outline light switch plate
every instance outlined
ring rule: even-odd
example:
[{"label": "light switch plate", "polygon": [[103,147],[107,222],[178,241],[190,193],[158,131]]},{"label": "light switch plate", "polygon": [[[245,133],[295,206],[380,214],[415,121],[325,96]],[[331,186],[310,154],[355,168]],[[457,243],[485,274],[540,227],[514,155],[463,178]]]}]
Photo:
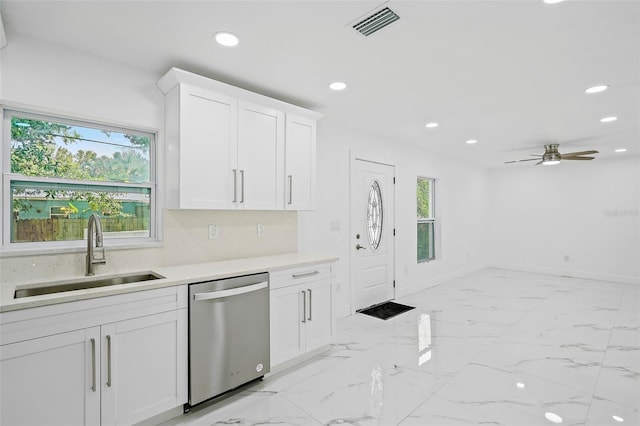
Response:
[{"label": "light switch plate", "polygon": [[262,224],[257,224],[257,233],[258,237],[260,237],[264,236],[264,225]]},{"label": "light switch plate", "polygon": [[208,228],[208,238],[211,239],[217,239],[218,237],[218,230],[217,225],[209,225]]}]

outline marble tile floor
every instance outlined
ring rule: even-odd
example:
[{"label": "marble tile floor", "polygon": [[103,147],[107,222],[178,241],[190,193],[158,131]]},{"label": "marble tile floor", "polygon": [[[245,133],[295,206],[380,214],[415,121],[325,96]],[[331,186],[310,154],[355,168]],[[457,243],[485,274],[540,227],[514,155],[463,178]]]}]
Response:
[{"label": "marble tile floor", "polygon": [[214,404],[197,407],[190,413],[170,421],[167,425],[454,425],[640,425],[640,286],[495,269],[488,269],[397,300],[418,308],[386,321],[359,314],[339,320],[332,350],[292,369],[271,376]]}]

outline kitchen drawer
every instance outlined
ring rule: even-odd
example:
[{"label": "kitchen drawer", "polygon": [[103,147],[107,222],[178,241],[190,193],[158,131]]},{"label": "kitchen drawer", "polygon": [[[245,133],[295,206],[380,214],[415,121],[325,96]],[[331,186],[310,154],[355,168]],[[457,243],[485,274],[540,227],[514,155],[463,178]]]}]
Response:
[{"label": "kitchen drawer", "polygon": [[0,345],[12,343],[91,327],[103,324],[179,309],[185,309],[188,305],[186,285],[177,286],[102,297],[6,312],[0,313]]},{"label": "kitchen drawer", "polygon": [[309,265],[273,271],[270,272],[270,286],[271,290],[279,288],[282,288],[303,283],[309,283],[321,281],[330,281],[332,277],[331,263],[318,263],[320,264]]}]

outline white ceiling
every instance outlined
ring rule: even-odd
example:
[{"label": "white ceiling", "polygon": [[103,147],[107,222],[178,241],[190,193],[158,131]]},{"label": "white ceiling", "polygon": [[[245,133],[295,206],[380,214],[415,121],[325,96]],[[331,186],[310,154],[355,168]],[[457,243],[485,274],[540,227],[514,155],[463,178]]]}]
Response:
[{"label": "white ceiling", "polygon": [[[505,160],[525,158],[531,153],[542,153],[544,143],[560,143],[560,152],[598,149],[601,156],[640,155],[640,1],[608,1],[570,0],[550,6],[539,0],[407,1],[393,0],[387,3],[401,19],[367,38],[356,32],[348,24],[380,5],[382,1],[29,1],[2,0],[1,11],[9,44],[14,33],[30,36],[161,74],[175,66],[319,111],[352,130],[399,145],[411,144],[487,167],[500,167]],[[213,33],[224,30],[236,33],[241,41],[237,48],[225,48],[214,44]],[[585,88],[602,83],[612,85],[606,93],[586,95]],[[328,83],[337,80],[349,83],[346,92],[328,91]],[[615,123],[603,124],[598,120],[611,114],[620,117]],[[438,121],[438,129],[425,129],[428,121]],[[629,149],[625,155],[612,153],[619,146]],[[503,167],[532,167],[531,162]],[[467,139],[478,139],[476,145],[466,145]]]}]

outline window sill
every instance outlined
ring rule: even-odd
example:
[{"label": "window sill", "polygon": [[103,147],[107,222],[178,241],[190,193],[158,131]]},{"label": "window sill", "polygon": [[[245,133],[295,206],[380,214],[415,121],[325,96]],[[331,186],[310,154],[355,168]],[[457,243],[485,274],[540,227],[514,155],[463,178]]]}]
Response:
[{"label": "window sill", "polygon": [[[29,245],[29,247],[23,247],[13,246],[0,248],[0,258],[35,256],[68,253],[86,253],[87,250],[86,241],[79,241],[71,243],[53,245],[49,243],[42,244],[38,243],[23,243]],[[145,249],[158,248],[163,246],[162,241],[154,240],[150,240],[134,242],[128,241],[112,241],[106,240],[105,247],[107,251],[136,249]]]}]

